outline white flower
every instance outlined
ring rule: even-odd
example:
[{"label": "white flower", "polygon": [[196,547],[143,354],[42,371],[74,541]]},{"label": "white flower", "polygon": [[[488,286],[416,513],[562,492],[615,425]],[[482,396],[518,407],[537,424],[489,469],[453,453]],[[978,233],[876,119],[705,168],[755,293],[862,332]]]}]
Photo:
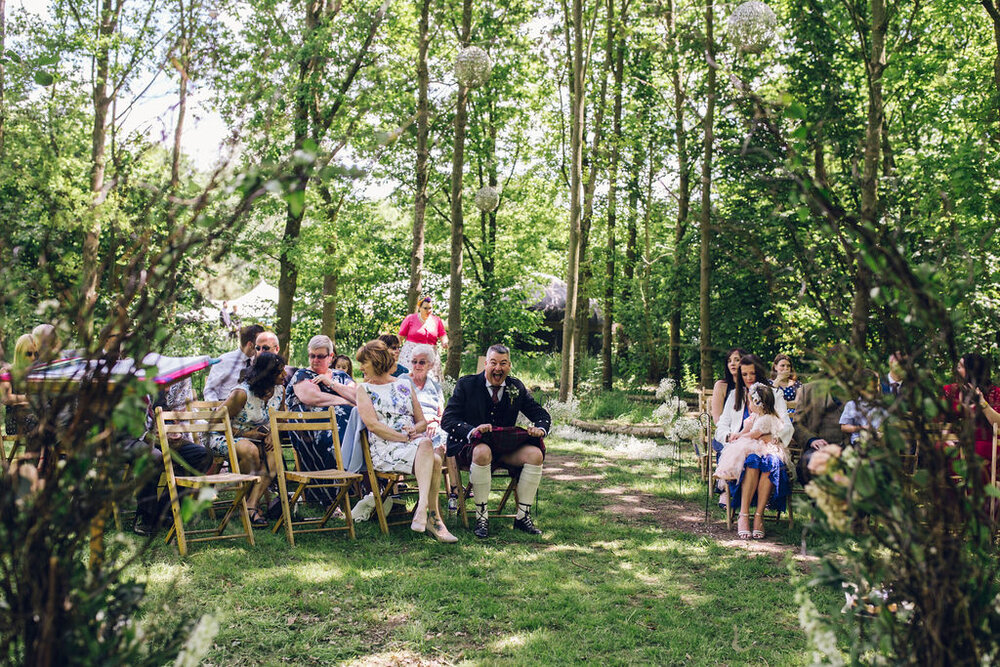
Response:
[{"label": "white flower", "polygon": [[580,407],[579,399],[571,396],[568,401],[562,402],[553,399],[546,402],[544,407],[549,414],[554,423],[567,424],[573,420],[578,418]]},{"label": "white flower", "polygon": [[835,633],[825,622],[815,605],[807,594],[801,590],[796,592],[795,599],[799,607],[799,623],[813,649],[812,664],[844,665],[844,660],[837,648],[837,642]]},{"label": "white flower", "polygon": [[702,432],[702,425],[698,420],[690,418],[684,417],[677,420],[671,429],[666,433],[668,440],[682,441],[693,441],[699,438]]},{"label": "white flower", "polygon": [[661,399],[665,399],[673,394],[673,393],[676,388],[676,381],[671,378],[663,378],[660,382],[655,394],[656,398]]},{"label": "white flower", "polygon": [[219,631],[219,623],[213,615],[205,614],[201,618],[174,662],[175,667],[198,667],[211,648],[214,639]]}]

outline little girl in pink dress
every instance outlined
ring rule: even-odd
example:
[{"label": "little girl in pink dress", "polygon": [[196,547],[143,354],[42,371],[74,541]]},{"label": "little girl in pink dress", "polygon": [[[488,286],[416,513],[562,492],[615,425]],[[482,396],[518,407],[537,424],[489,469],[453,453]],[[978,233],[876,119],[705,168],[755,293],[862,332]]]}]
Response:
[{"label": "little girl in pink dress", "polygon": [[[755,391],[750,391],[750,415],[744,424],[743,429],[728,442],[722,450],[714,476],[724,480],[734,480],[739,478],[742,473],[747,457],[753,454],[762,457],[769,455],[775,455],[790,467],[790,458],[787,450],[777,435],[784,423],[772,408],[768,413],[767,408],[755,395]],[[771,391],[770,387],[762,389],[766,391]]]}]

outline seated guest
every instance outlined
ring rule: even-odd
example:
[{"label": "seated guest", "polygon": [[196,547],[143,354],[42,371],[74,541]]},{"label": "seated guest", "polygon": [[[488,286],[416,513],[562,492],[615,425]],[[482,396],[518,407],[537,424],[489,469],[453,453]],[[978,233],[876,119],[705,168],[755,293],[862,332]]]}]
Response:
[{"label": "seated guest", "polygon": [[826,381],[817,381],[804,384],[800,392],[794,427],[794,440],[802,449],[797,467],[798,479],[804,487],[813,477],[808,470],[808,463],[813,453],[828,444],[842,444],[843,436],[840,424],[840,417],[843,411],[843,402],[833,394],[831,383]]},{"label": "seated guest", "polygon": [[[728,483],[731,502],[740,501],[740,522],[738,530],[742,534],[748,532],[747,524],[751,507],[757,506],[752,535],[763,536],[763,510],[765,506],[778,511],[785,511],[791,487],[787,461],[781,457],[769,454],[763,456],[747,456],[741,475]],[[716,430],[715,439],[726,446],[738,437],[751,414],[749,388],[756,384],[767,385],[766,370],[756,355],[746,355],[741,359],[737,387],[727,400]],[[782,422],[781,428],[772,435],[774,441],[785,448],[790,441],[794,429],[789,419],[783,394],[771,388],[774,395],[774,410]]]},{"label": "seated guest", "polygon": [[259,325],[249,325],[240,330],[240,347],[235,350],[222,354],[218,363],[212,365],[205,383],[203,393],[205,400],[214,401],[220,401],[225,400],[235,386],[239,383],[241,374],[248,368],[255,353],[255,347],[257,336],[265,329]]},{"label": "seated guest", "polygon": [[393,334],[383,334],[377,338],[386,345],[392,355],[394,360],[392,370],[389,372],[392,377],[398,377],[409,372],[409,368],[398,363],[400,351],[400,342],[398,337]]},{"label": "seated guest", "polygon": [[351,359],[345,355],[341,354],[334,357],[333,366],[334,370],[342,371],[352,378],[353,378],[353,365]]},{"label": "seated guest", "polygon": [[[165,493],[158,497],[160,474],[163,470],[163,456],[154,421],[155,408],[160,407],[165,411],[185,411],[189,401],[195,399],[191,378],[187,377],[163,390],[150,405],[146,423],[147,432],[142,439],[133,441],[125,445],[127,449],[138,448],[149,448],[152,464],[149,479],[136,493],[137,505],[133,529],[135,533],[143,536],[155,533],[166,514],[169,503],[169,494]],[[199,472],[205,473],[212,464],[213,456],[207,448],[190,440],[193,434],[170,433],[171,446],[186,464]],[[182,487],[179,492],[184,495],[192,491]]]},{"label": "seated guest", "polygon": [[[521,468],[517,486],[517,511],[514,528],[530,534],[542,533],[534,526],[530,513],[541,477],[545,450],[543,438],[551,427],[551,416],[533,397],[521,381],[511,375],[510,350],[502,345],[492,345],[487,352],[485,370],[477,375],[468,375],[459,379],[442,417],[442,427],[448,434],[448,454],[456,457],[459,467],[468,468],[477,508],[475,536],[482,539],[489,536],[488,500],[492,485],[492,468],[501,466]],[[534,425],[526,430],[514,429],[519,412],[523,413]]]},{"label": "seated guest", "polygon": [[[257,336],[254,348],[255,354],[268,353],[274,354],[280,356],[280,344],[277,335],[271,331],[263,330]],[[298,369],[288,365],[285,365],[285,385],[289,382],[294,374]]]},{"label": "seated guest", "polygon": [[[247,505],[253,525],[257,527],[266,526],[268,522],[257,506],[262,494],[274,476],[268,469],[268,455],[272,445],[268,437],[270,410],[280,410],[283,404],[285,376],[285,360],[278,355],[266,351],[257,355],[242,381],[234,388],[219,409],[228,411],[231,421],[237,457],[241,473],[261,476],[261,481],[252,489],[247,498]],[[224,434],[218,433],[212,435],[210,447],[217,456],[228,459],[228,447]]]},{"label": "seated guest", "polygon": [[[799,391],[802,385],[798,379],[793,367],[789,356],[785,354],[778,354],[775,358],[772,364],[771,385],[782,391],[784,398],[786,402],[797,401]],[[789,411],[794,412],[794,409]]]},{"label": "seated guest", "polygon": [[12,362],[8,370],[11,375],[10,381],[0,381],[0,401],[6,407],[5,416],[6,434],[11,435],[22,435],[31,431],[37,426],[38,422],[29,405],[25,376],[38,360],[39,354],[39,345],[32,334],[23,334],[16,340]]},{"label": "seated guest", "polygon": [[425,433],[427,424],[412,384],[408,379],[393,378],[389,373],[395,363],[395,357],[381,340],[375,340],[367,343],[359,349],[356,357],[367,380],[359,385],[364,391],[357,392],[358,412],[369,432],[369,444],[372,462],[377,472],[411,474],[417,477],[418,500],[410,528],[416,532],[428,532],[439,541],[451,543],[458,541],[448,530],[440,514],[438,499],[443,452],[441,447],[436,451],[431,440]]},{"label": "seated guest", "polygon": [[[842,432],[849,435],[849,442],[852,446],[857,443],[862,432],[868,430],[877,430],[886,417],[885,410],[873,403],[864,394],[846,403],[839,421]],[[879,379],[877,374],[871,371],[863,371],[863,375],[867,377],[868,382],[867,393],[869,397],[875,396],[879,391]]]},{"label": "seated guest", "polygon": [[[412,381],[427,424],[426,436],[430,437],[435,447],[442,447],[446,444],[447,434],[439,427],[445,404],[442,387],[432,376],[438,363],[437,355],[434,348],[428,344],[414,344],[410,353],[412,368],[411,372],[403,377]],[[454,457],[447,457],[448,475],[453,482],[459,481],[457,465]],[[449,511],[457,510],[458,486],[452,485],[449,495]]]},{"label": "seated guest", "polygon": [[899,395],[905,380],[906,373],[904,365],[907,359],[905,353],[898,351],[891,353],[888,359],[888,373],[881,381],[881,393],[886,394]]},{"label": "seated guest", "polygon": [[994,384],[991,378],[990,359],[978,353],[969,353],[960,358],[956,368],[957,382],[944,387],[945,398],[950,408],[949,418],[953,421],[968,420],[973,423],[976,454],[992,461],[993,425],[1000,425],[1000,388]]},{"label": "seated guest", "polygon": [[[318,335],[309,340],[308,346],[309,368],[297,369],[286,390],[286,409],[292,411],[322,411],[333,405],[336,414],[338,437],[341,443],[356,400],[356,384],[347,374],[330,368],[333,349],[332,341],[326,335]],[[337,468],[332,433],[315,431],[290,431],[289,436],[303,470],[311,471]],[[328,493],[327,489],[308,490],[308,501],[326,504],[332,502],[335,496]]]},{"label": "seated guest", "polygon": [[[717,424],[721,416],[726,400],[735,388],[737,384],[737,376],[739,372],[740,361],[747,353],[741,349],[734,347],[727,352],[724,368],[723,378],[717,381],[714,386],[712,395],[711,412],[713,423]],[[722,447],[720,443],[713,442],[713,448],[717,451],[721,451]]]},{"label": "seated guest", "polygon": [[34,337],[39,349],[39,360],[49,362],[58,358],[62,349],[62,345],[55,326],[47,323],[43,323],[34,327],[32,331],[32,336]]}]

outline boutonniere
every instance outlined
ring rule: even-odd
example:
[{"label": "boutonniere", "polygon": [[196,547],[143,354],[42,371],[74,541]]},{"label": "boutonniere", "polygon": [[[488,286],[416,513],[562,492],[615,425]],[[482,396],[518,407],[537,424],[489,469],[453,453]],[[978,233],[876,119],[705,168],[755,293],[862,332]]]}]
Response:
[{"label": "boutonniere", "polygon": [[520,393],[518,387],[510,383],[507,387],[505,393],[509,396],[512,403],[516,401]]}]

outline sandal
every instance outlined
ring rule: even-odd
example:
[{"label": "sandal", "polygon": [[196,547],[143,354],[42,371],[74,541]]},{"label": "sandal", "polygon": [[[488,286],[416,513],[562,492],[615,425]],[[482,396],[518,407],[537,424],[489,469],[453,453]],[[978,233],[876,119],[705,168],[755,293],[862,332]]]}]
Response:
[{"label": "sandal", "polygon": [[756,540],[763,539],[765,535],[763,528],[764,518],[762,513],[756,513],[754,516],[754,523],[756,526],[758,518],[762,527],[759,529],[755,528],[752,532],[752,538]]},{"label": "sandal", "polygon": [[269,523],[258,506],[253,508],[248,508],[251,526],[256,529],[259,528],[265,528],[269,526]]},{"label": "sandal", "polygon": [[749,528],[745,530],[739,528],[739,521],[746,519],[749,525],[749,513],[740,513],[738,516],[738,539],[751,539],[751,532]]},{"label": "sandal", "polygon": [[442,519],[438,516],[436,512],[428,511],[427,517],[426,532],[432,536],[438,541],[444,543],[454,543],[458,541],[456,537],[450,533]]}]

